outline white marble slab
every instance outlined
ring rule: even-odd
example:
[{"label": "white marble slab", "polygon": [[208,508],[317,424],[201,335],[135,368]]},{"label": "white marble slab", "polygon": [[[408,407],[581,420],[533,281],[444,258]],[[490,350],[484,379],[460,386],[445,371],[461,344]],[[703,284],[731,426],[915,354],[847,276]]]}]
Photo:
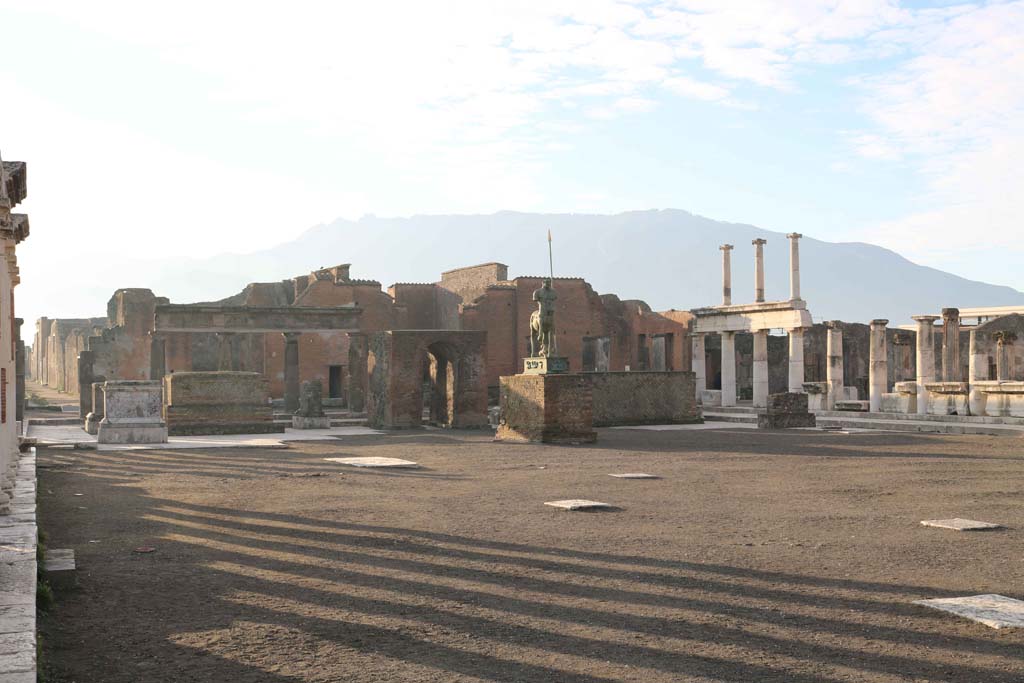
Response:
[{"label": "white marble slab", "polygon": [[323,458],[327,461],[350,466],[369,468],[418,468],[419,466],[417,462],[394,458],[380,457],[353,457],[349,458]]},{"label": "white marble slab", "polygon": [[612,505],[596,501],[580,499],[571,499],[567,500],[552,501],[544,503],[545,505],[571,511],[606,509],[611,509]]},{"label": "white marble slab", "polygon": [[914,604],[931,608],[946,612],[981,623],[996,629],[1024,627],[1024,601],[1014,599],[999,595],[988,594],[968,597],[915,601]]},{"label": "white marble slab", "polygon": [[76,563],[73,549],[47,549],[45,555],[44,570],[48,572],[65,571],[72,571],[76,569]]},{"label": "white marble slab", "polygon": [[617,473],[615,474],[609,474],[610,477],[624,479],[660,479],[660,476],[644,473]]},{"label": "white marble slab", "polygon": [[986,522],[956,518],[951,519],[935,520],[927,520],[921,521],[921,525],[931,527],[961,531],[989,530],[1004,528],[1000,525]]}]

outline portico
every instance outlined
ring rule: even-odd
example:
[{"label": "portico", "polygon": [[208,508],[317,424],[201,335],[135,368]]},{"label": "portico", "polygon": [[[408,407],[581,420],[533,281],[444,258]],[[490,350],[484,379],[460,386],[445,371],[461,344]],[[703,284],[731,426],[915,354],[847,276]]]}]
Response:
[{"label": "portico", "polygon": [[[737,333],[753,334],[753,406],[766,407],[769,393],[769,368],[768,337],[771,330],[781,330],[789,335],[788,390],[795,392],[803,392],[804,372],[804,330],[812,326],[812,317],[800,295],[799,270],[799,233],[788,234],[790,241],[790,300],[765,302],[763,247],[767,240],[755,239],[752,243],[755,255],[755,303],[732,304],[731,271],[731,245],[722,245],[723,261],[723,304],[694,310],[693,354],[698,398],[726,407],[735,406],[737,402],[735,339]],[[704,361],[706,335],[720,335],[721,345],[721,390],[719,396],[708,390],[706,369]]]}]

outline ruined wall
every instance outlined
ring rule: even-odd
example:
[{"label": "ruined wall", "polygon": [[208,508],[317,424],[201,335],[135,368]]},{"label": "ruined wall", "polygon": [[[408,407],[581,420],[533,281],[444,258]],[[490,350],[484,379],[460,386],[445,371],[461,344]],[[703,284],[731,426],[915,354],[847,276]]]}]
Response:
[{"label": "ruined wall", "polygon": [[[1016,335],[1016,339],[1009,348],[1010,367],[1006,377],[1011,381],[1024,381],[1024,315],[1014,314],[997,318],[981,325],[976,328],[976,341],[978,353],[985,356],[985,368],[979,368],[979,372],[983,378],[993,380],[997,378],[996,369],[997,345],[996,334],[1002,332],[1008,332]],[[961,341],[961,351],[966,344]]]},{"label": "ruined wall", "polygon": [[403,327],[407,329],[423,330],[430,329],[443,329],[437,310],[438,287],[434,284],[410,283],[396,283],[389,288],[388,292],[394,301],[395,305],[404,309],[406,317]]},{"label": "ruined wall", "polygon": [[493,285],[473,303],[463,307],[462,320],[462,330],[487,331],[487,383],[489,387],[496,387],[501,376],[512,375],[522,372],[522,368],[517,351],[517,342],[519,338],[517,314],[517,288],[510,285]]},{"label": "ruined wall", "polygon": [[[106,318],[93,318],[91,319],[57,319],[49,320],[49,336],[39,344],[45,348],[45,365],[42,370],[46,386],[62,392],[77,394],[78,390],[77,375],[77,354],[83,348],[81,339],[97,333],[106,325]],[[72,335],[76,335],[69,345],[68,340]]]},{"label": "ruined wall", "polygon": [[695,392],[695,375],[691,372],[613,372],[590,374],[593,390],[593,423],[594,427],[624,425],[665,424],[691,423],[699,421]]},{"label": "ruined wall", "polygon": [[436,284],[438,289],[436,301],[438,329],[461,329],[460,305],[469,304],[484,296],[490,286],[508,281],[508,266],[500,263],[488,263],[475,266],[465,267],[444,272],[440,282]]}]

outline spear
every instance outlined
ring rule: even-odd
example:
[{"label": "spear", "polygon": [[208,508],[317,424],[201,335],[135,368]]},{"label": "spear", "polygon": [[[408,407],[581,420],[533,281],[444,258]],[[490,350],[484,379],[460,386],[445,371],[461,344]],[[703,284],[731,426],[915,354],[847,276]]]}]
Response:
[{"label": "spear", "polygon": [[550,229],[548,230],[549,252],[549,259],[551,278],[553,281],[553,259],[552,238],[552,234]]}]

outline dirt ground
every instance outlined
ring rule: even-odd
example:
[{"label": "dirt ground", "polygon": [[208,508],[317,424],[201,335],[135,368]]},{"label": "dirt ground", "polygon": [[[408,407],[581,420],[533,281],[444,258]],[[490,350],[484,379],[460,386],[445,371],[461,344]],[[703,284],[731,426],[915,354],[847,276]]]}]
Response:
[{"label": "dirt ground", "polygon": [[[853,681],[1024,682],[1024,630],[999,631],[910,604],[917,599],[996,593],[1024,599],[1024,443],[1008,437],[760,432],[735,428],[711,431],[604,430],[593,447],[552,447],[494,444],[487,434],[425,431],[293,445],[290,449],[120,452],[40,450],[40,515],[50,548],[74,548],[80,567],[73,577],[56,580],[57,604],[41,622],[44,666],[50,683],[495,681],[574,683],[700,681],[818,683]],[[417,460],[424,469],[403,471],[356,470],[322,460],[341,456],[390,456]],[[1005,532],[961,533],[921,527],[920,520],[955,516],[1004,523]],[[542,505],[546,500],[592,498],[618,507],[610,513],[569,513]],[[648,471],[661,480],[620,480],[607,474]],[[150,555],[132,552],[141,545],[157,548]]]}]

